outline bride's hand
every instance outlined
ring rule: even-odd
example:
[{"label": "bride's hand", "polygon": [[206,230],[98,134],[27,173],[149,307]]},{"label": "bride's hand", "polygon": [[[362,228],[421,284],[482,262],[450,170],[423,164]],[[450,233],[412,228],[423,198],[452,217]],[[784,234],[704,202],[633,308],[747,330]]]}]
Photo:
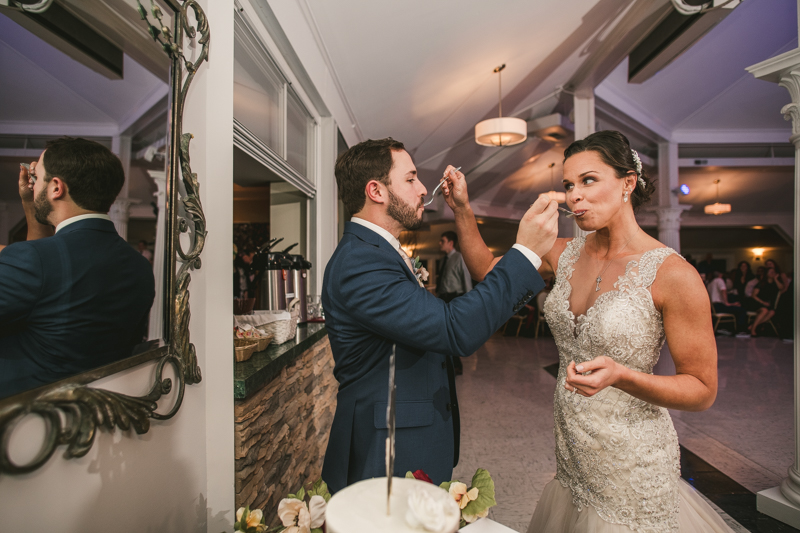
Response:
[{"label": "bride's hand", "polygon": [[449,207],[454,211],[469,207],[469,201],[466,182],[464,174],[456,170],[452,165],[448,165],[444,173],[444,177],[445,181],[442,186],[442,194]]},{"label": "bride's hand", "polygon": [[565,386],[567,390],[589,397],[593,396],[602,390],[615,384],[620,378],[623,367],[607,356],[599,356],[593,360],[576,365],[574,361],[569,364],[567,368],[567,376]]}]

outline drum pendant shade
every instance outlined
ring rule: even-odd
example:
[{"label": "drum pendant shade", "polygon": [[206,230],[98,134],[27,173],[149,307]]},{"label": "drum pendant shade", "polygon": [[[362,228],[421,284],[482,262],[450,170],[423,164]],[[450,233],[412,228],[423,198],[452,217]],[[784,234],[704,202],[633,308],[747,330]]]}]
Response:
[{"label": "drum pendant shade", "polygon": [[485,146],[508,146],[518,144],[526,140],[527,136],[527,123],[522,119],[511,117],[500,117],[489,119],[479,122],[475,127],[475,137],[476,143]]},{"label": "drum pendant shade", "polygon": [[489,119],[479,122],[475,127],[475,140],[477,144],[485,146],[506,146],[515,145],[525,141],[527,137],[527,122],[518,118],[502,116],[502,100],[501,71],[505,68],[505,64],[495,68],[493,72],[498,74],[498,118]]}]

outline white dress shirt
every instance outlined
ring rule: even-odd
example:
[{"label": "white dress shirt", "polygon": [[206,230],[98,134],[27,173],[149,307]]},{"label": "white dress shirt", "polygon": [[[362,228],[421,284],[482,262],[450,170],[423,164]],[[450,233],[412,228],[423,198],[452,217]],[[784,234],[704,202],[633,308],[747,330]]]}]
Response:
[{"label": "white dress shirt", "polygon": [[56,234],[60,230],[69,225],[75,222],[88,219],[101,219],[111,221],[110,215],[105,214],[93,213],[91,214],[87,214],[75,216],[67,219],[58,224],[55,229]]}]

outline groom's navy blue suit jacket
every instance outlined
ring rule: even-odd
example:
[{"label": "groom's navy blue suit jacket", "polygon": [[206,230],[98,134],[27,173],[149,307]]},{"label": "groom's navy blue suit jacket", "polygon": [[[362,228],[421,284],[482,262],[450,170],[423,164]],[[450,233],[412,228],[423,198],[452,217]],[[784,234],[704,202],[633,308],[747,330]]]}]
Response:
[{"label": "groom's navy blue suit jacket", "polygon": [[0,398],[89,370],[130,356],[133,346],[141,342],[146,326],[145,320],[155,296],[153,271],[149,262],[118,235],[112,222],[104,219],[86,219],[69,224],[50,237],[12,244],[0,252]]},{"label": "groom's navy blue suit jacket", "polygon": [[385,476],[385,450],[389,363],[392,345],[396,343],[396,456],[394,474],[403,477],[407,471],[424,470],[437,484],[450,479],[456,455],[454,426],[457,403],[448,381],[448,357],[471,355],[511,316],[543,287],[544,283],[530,261],[518,250],[512,249],[474,290],[447,303],[422,288],[393,246],[372,230],[348,221],[342,238],[325,271],[322,299],[330,341],[335,362],[334,374],[339,383],[338,401],[321,476],[333,492],[362,479]]}]

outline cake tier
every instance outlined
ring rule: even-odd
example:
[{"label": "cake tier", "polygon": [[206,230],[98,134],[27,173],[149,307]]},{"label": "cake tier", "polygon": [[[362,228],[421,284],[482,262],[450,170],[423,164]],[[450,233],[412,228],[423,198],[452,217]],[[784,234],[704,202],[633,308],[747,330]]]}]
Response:
[{"label": "cake tier", "polygon": [[[386,503],[387,477],[360,481],[336,493],[329,502],[326,509],[326,529],[328,533],[407,533],[425,531],[421,528],[413,528],[406,524],[406,514],[408,510],[408,495],[411,490],[418,487],[431,491],[439,491],[449,498],[449,495],[444,490],[429,483],[413,479],[393,477],[391,503],[391,515],[387,516]],[[460,517],[457,513],[449,516],[448,522],[440,533],[454,533],[458,529]]]}]

